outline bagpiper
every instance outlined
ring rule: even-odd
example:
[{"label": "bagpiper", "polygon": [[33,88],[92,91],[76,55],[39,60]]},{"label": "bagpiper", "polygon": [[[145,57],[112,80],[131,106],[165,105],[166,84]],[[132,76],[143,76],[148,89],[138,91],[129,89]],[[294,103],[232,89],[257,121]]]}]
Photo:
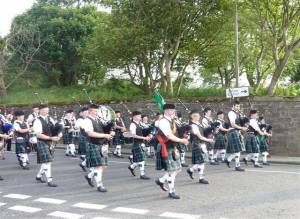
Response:
[{"label": "bagpiper", "polygon": [[166,172],[163,176],[159,178],[155,181],[158,186],[164,191],[168,191],[165,186],[166,181],[169,188],[169,198],[174,199],[180,199],[180,196],[176,194],[175,189],[175,180],[176,176],[181,170],[180,154],[177,148],[178,143],[184,144],[188,145],[188,139],[184,138],[178,138],[176,131],[176,125],[174,119],[176,115],[175,104],[165,104],[163,107],[164,114],[162,119],[158,123],[158,132],[157,136],[159,143],[157,147],[157,152],[161,155],[157,157],[157,164],[156,169],[160,170],[164,169]]},{"label": "bagpiper", "polygon": [[227,124],[224,119],[224,115],[225,116],[223,111],[219,111],[218,113],[217,111],[217,117],[216,122],[218,122],[220,124],[218,132],[215,135],[215,141],[214,148],[216,151],[216,158],[222,160],[220,161],[225,162],[226,152],[226,135],[229,130],[227,126]]},{"label": "bagpiper", "polygon": [[197,110],[193,110],[190,114],[190,124],[192,128],[190,139],[190,140],[192,144],[192,162],[193,166],[192,167],[187,169],[187,172],[192,180],[193,178],[194,180],[193,173],[198,172],[199,174],[199,183],[202,184],[209,184],[209,182],[204,178],[204,174],[205,164],[208,160],[208,153],[206,145],[208,143],[213,144],[214,140],[213,139],[204,137],[203,133],[203,129],[204,129],[201,123],[200,122],[200,114]]},{"label": "bagpiper", "polygon": [[263,165],[270,165],[270,164],[267,160],[267,158],[269,154],[270,140],[269,138],[272,137],[272,126],[268,124],[267,125],[263,116],[260,116],[259,119],[259,123],[260,129],[266,134],[264,135],[258,135],[257,137],[259,145],[260,151],[260,152],[262,155]]},{"label": "bagpiper", "polygon": [[73,133],[75,125],[75,121],[76,122],[73,115],[74,111],[70,109],[71,110],[66,111],[65,117],[63,121],[64,125],[63,142],[66,146],[66,148],[65,155],[68,156],[76,157],[76,151],[74,142]]},{"label": "bagpiper", "polygon": [[95,179],[97,186],[97,191],[102,192],[107,192],[107,190],[104,186],[102,180],[102,175],[108,164],[108,142],[114,138],[111,134],[105,134],[103,129],[103,125],[98,116],[98,112],[99,106],[95,104],[91,104],[89,107],[89,113],[88,117],[84,121],[83,127],[84,129],[84,134],[86,138],[86,167],[90,168],[90,173],[84,177],[90,186],[94,188],[93,179]]},{"label": "bagpiper", "polygon": [[115,135],[113,139],[113,145],[115,145],[115,150],[113,154],[117,157],[119,158],[123,158],[122,153],[122,146],[124,143],[124,138],[123,133],[126,132],[126,127],[124,121],[121,116],[121,112],[119,111],[115,111],[116,118],[115,121]]}]

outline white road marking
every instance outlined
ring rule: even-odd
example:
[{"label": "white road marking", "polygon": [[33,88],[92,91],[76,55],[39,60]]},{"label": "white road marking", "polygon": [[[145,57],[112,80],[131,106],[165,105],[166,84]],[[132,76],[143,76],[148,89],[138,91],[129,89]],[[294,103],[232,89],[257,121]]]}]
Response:
[{"label": "white road marking", "polygon": [[39,202],[53,204],[61,204],[66,202],[66,200],[55,199],[49,198],[40,198],[33,201]]},{"label": "white road marking", "polygon": [[62,218],[69,219],[78,219],[83,217],[84,215],[70,213],[66,212],[57,211],[53,212],[47,215],[50,216]]},{"label": "white road marking", "polygon": [[[115,163],[124,164],[128,164],[128,162],[112,161],[110,161],[108,162]],[[155,166],[155,164],[148,164],[147,162],[146,166]]]},{"label": "white road marking", "polygon": [[127,208],[123,207],[122,207],[118,207],[114,209],[111,211],[116,212],[126,213],[137,214],[145,214],[150,211],[145,209]]},{"label": "white road marking", "polygon": [[118,219],[120,218],[116,218],[106,217],[96,217],[91,219]]},{"label": "white road marking", "polygon": [[80,202],[81,203],[77,203],[72,206],[75,207],[87,209],[90,209],[101,210],[107,207],[106,205],[93,204]]},{"label": "white road marking", "polygon": [[9,194],[2,197],[17,199],[22,199],[22,200],[30,198],[32,196],[20,194]]},{"label": "white road marking", "polygon": [[166,212],[165,212],[162,214],[158,216],[163,217],[173,218],[182,219],[198,219],[202,217],[199,215],[184,214],[180,213]]},{"label": "white road marking", "polygon": [[278,173],[289,174],[293,174],[300,175],[300,172],[296,172],[286,171],[273,171],[269,170],[271,171],[265,170],[256,170],[248,169],[245,171],[256,172],[271,173]]},{"label": "white road marking", "polygon": [[0,202],[0,207],[6,205],[6,203],[4,203]]},{"label": "white road marking", "polygon": [[40,208],[29,207],[27,206],[18,205],[14,206],[7,209],[18,211],[30,213],[34,213],[43,210]]}]

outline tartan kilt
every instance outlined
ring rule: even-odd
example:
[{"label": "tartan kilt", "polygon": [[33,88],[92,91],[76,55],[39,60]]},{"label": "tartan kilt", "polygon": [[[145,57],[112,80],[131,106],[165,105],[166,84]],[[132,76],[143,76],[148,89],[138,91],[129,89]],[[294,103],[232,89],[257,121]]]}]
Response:
[{"label": "tartan kilt", "polygon": [[229,131],[227,136],[228,142],[228,143],[227,147],[226,152],[231,154],[233,153],[237,153],[243,151],[244,146],[241,140],[239,132],[236,130],[232,130],[230,131]]},{"label": "tartan kilt", "polygon": [[78,153],[81,155],[85,155],[86,153],[86,137],[80,134],[79,141]]},{"label": "tartan kilt", "polygon": [[258,136],[257,138],[259,146],[259,151],[262,152],[268,152],[269,150],[269,144],[267,142],[267,138],[264,136]]},{"label": "tartan kilt", "polygon": [[246,138],[245,141],[246,143],[245,144],[246,152],[249,153],[259,153],[259,146],[257,142],[256,136],[252,133],[247,133],[245,137]]},{"label": "tartan kilt", "polygon": [[52,162],[53,160],[53,156],[50,151],[50,146],[44,142],[38,140],[37,145],[37,163],[45,163]]},{"label": "tartan kilt", "polygon": [[124,143],[124,139],[123,135],[121,131],[117,131],[116,130],[115,135],[113,139],[113,145],[123,145]]},{"label": "tartan kilt", "polygon": [[156,170],[162,170],[162,169],[166,170],[166,166],[164,161],[161,155],[161,150],[162,148],[160,143],[158,143],[156,147],[156,151],[155,149],[156,155]]},{"label": "tartan kilt", "polygon": [[68,130],[65,130],[63,134],[63,144],[68,145],[74,143],[73,139],[72,132],[68,132]]},{"label": "tartan kilt", "polygon": [[222,150],[226,149],[226,139],[224,134],[220,133],[218,133],[217,135],[216,133],[216,138],[215,142],[214,149],[218,150]]},{"label": "tartan kilt", "polygon": [[26,153],[30,153],[31,151],[31,149],[29,143],[30,142],[18,143],[17,142],[15,143],[16,147],[16,154]]},{"label": "tartan kilt", "polygon": [[196,143],[195,141],[192,145],[192,164],[202,164],[208,161],[208,157],[206,153],[205,154],[201,148],[201,143]]},{"label": "tartan kilt", "polygon": [[180,153],[185,153],[186,149],[186,145],[182,144],[177,144],[177,149],[178,149]]},{"label": "tartan kilt", "polygon": [[181,170],[181,166],[180,155],[178,150],[176,146],[174,147],[167,147],[167,151],[168,153],[167,158],[163,158],[161,154],[161,148],[162,150],[161,144],[159,144],[157,145],[156,156],[156,170],[160,170],[164,169],[165,171],[170,172],[174,171]]},{"label": "tartan kilt", "polygon": [[145,157],[146,157],[145,153],[141,145],[143,143],[140,143],[134,142],[132,146],[132,152],[133,158],[133,162],[137,163],[140,162],[145,161]]},{"label": "tartan kilt", "polygon": [[107,166],[108,164],[108,154],[109,153],[105,154],[100,153],[102,146],[103,145],[97,145],[87,142],[86,143],[86,165],[88,168],[92,167],[103,166]]}]

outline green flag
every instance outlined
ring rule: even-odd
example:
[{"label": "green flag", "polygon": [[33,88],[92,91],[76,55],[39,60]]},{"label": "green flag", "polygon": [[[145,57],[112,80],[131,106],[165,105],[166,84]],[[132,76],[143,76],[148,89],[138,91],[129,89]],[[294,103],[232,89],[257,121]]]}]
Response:
[{"label": "green flag", "polygon": [[163,107],[165,103],[165,102],[162,96],[160,95],[159,91],[155,90],[153,93],[153,96],[157,105],[158,105],[158,107],[161,113],[163,113]]}]

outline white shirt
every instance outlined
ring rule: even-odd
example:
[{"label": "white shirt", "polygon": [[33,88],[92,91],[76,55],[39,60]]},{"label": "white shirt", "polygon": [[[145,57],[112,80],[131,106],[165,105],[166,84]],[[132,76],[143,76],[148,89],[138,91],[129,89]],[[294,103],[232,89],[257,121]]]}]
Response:
[{"label": "white shirt", "polygon": [[194,123],[190,126],[192,127],[192,132],[195,136],[196,135],[200,133],[199,127],[195,124]]},{"label": "white shirt", "polygon": [[132,135],[136,135],[136,130],[137,128],[135,123],[133,121],[130,125],[129,129],[132,134]]},{"label": "white shirt", "polygon": [[237,116],[235,112],[231,110],[228,114],[228,117],[231,124],[236,124],[236,122]]},{"label": "white shirt", "polygon": [[77,126],[81,128],[83,128],[84,124],[84,119],[82,118],[78,118],[75,123],[75,126]]},{"label": "white shirt", "polygon": [[208,127],[209,126],[209,122],[212,120],[206,117],[205,116],[202,120],[202,124],[204,128]]},{"label": "white shirt", "polygon": [[165,136],[169,136],[173,134],[173,132],[170,125],[170,121],[171,121],[173,120],[169,117],[165,116],[160,120],[159,120],[158,124],[158,128],[162,131]]},{"label": "white shirt", "polygon": [[32,121],[39,116],[37,115],[39,114],[33,113],[32,113],[28,116],[27,121]]},{"label": "white shirt", "polygon": [[[21,121],[15,120],[14,124],[13,125],[14,130],[18,132],[19,130],[20,132],[21,128],[19,124],[20,123],[24,123]],[[28,128],[27,124],[25,123],[27,128]]]},{"label": "white shirt", "polygon": [[[35,121],[34,119],[33,127],[33,131],[38,134],[41,134],[43,131],[42,127],[42,123],[41,123],[40,119],[36,119]],[[50,117],[47,118],[50,118],[50,121],[48,121],[52,123],[55,124],[54,120]],[[41,116],[40,114],[40,118],[41,117],[44,119],[46,119],[47,116]]]},{"label": "white shirt", "polygon": [[88,118],[85,118],[82,124],[82,128],[86,131],[84,132],[93,132],[94,130],[93,124],[91,120],[91,119],[95,121],[97,119],[90,116],[86,117]]},{"label": "white shirt", "polygon": [[258,121],[255,119],[250,119],[250,123],[249,124],[254,130],[259,131],[260,131],[259,124],[258,126]]}]

